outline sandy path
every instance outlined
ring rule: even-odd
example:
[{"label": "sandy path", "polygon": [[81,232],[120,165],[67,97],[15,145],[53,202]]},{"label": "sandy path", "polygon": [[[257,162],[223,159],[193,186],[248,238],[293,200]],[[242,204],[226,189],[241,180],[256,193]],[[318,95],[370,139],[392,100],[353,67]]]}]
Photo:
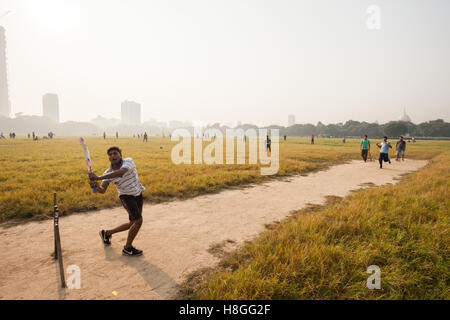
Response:
[{"label": "sandy path", "polygon": [[[345,196],[352,190],[361,188],[361,184],[368,183],[379,185],[397,182],[394,178],[422,167],[428,162],[408,160],[403,163],[394,162],[380,171],[377,162],[365,163],[355,161],[306,176],[295,176],[286,181],[273,181],[241,190],[228,190],[215,194],[200,196],[192,199],[153,205],[144,205],[144,224],[134,245],[144,251],[144,256],[136,258],[125,257],[120,254],[127,233],[113,235],[112,247],[104,247],[98,235],[99,229],[113,227],[127,221],[127,215],[123,208],[118,208],[71,215],[60,219],[64,266],[77,265],[81,270],[81,290],[60,289],[57,265],[51,257],[53,246],[53,228],[52,221],[28,223],[10,228],[0,228],[0,299],[162,299],[172,297],[177,291],[176,287],[188,273],[200,268],[213,265],[219,260],[207,252],[210,245],[230,239],[240,244],[256,235],[265,229],[264,225],[285,218],[290,211],[300,209],[309,203],[322,203],[327,195]],[[119,294],[113,295],[113,290]]]}]

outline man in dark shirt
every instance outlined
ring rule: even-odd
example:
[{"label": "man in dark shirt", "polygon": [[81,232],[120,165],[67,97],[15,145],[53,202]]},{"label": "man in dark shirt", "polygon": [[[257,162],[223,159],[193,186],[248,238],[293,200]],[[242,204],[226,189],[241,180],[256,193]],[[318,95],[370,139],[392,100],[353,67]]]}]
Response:
[{"label": "man in dark shirt", "polygon": [[397,141],[396,146],[396,160],[399,161],[399,160],[400,154],[403,162],[404,160],[404,156],[406,148],[406,144],[404,140],[403,141],[403,136],[400,136],[399,141]]}]

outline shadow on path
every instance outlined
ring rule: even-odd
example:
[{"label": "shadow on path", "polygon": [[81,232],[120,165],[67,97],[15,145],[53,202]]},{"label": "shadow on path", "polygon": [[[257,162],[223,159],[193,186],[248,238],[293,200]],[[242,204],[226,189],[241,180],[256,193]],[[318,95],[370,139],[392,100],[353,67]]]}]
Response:
[{"label": "shadow on path", "polygon": [[123,256],[121,252],[119,254],[113,247],[107,246],[105,248],[105,257],[107,261],[119,261],[136,269],[140,276],[145,280],[152,290],[156,292],[161,298],[166,299],[174,298],[179,289],[179,284],[160,268],[146,260],[145,255],[138,257],[129,257]]}]

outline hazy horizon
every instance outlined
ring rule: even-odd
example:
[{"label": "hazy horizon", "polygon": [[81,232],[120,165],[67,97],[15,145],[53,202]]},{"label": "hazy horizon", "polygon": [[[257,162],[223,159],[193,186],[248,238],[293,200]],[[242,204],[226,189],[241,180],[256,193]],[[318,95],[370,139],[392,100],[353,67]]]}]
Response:
[{"label": "hazy horizon", "polygon": [[[99,115],[108,118],[120,118],[120,103],[126,99],[141,103],[143,123],[152,118],[162,121],[174,120],[209,123],[252,123],[260,126],[275,124],[286,126],[289,113],[295,115],[297,123],[337,123],[351,120],[384,123],[398,118],[405,108],[414,123],[438,119],[450,120],[450,40],[449,0],[422,1],[418,0],[378,1],[353,0],[289,1],[178,1],[60,0],[3,0],[0,4],[0,16],[7,11],[12,12],[0,19],[0,23],[6,30],[9,92],[13,114],[21,112],[32,115],[42,115],[42,96],[46,93],[58,93],[61,121],[89,121]],[[366,27],[368,5],[377,5],[381,10],[381,30],[371,30]]]}]

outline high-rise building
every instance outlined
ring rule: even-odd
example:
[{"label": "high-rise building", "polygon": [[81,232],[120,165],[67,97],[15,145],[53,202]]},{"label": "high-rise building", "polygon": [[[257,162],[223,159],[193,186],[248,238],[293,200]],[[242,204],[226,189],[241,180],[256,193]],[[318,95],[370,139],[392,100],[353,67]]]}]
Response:
[{"label": "high-rise building", "polygon": [[58,123],[59,123],[59,100],[57,94],[48,93],[43,96],[43,116],[48,118]]},{"label": "high-rise building", "polygon": [[6,47],[6,42],[5,29],[0,25],[0,116],[9,117],[11,112],[11,107],[9,99],[8,87],[7,74]]},{"label": "high-rise building", "polygon": [[295,116],[293,115],[289,115],[288,118],[288,127],[295,125]]},{"label": "high-rise building", "polygon": [[132,125],[140,125],[141,123],[141,106],[140,104],[133,101],[124,101],[121,105],[121,119],[122,123]]}]

